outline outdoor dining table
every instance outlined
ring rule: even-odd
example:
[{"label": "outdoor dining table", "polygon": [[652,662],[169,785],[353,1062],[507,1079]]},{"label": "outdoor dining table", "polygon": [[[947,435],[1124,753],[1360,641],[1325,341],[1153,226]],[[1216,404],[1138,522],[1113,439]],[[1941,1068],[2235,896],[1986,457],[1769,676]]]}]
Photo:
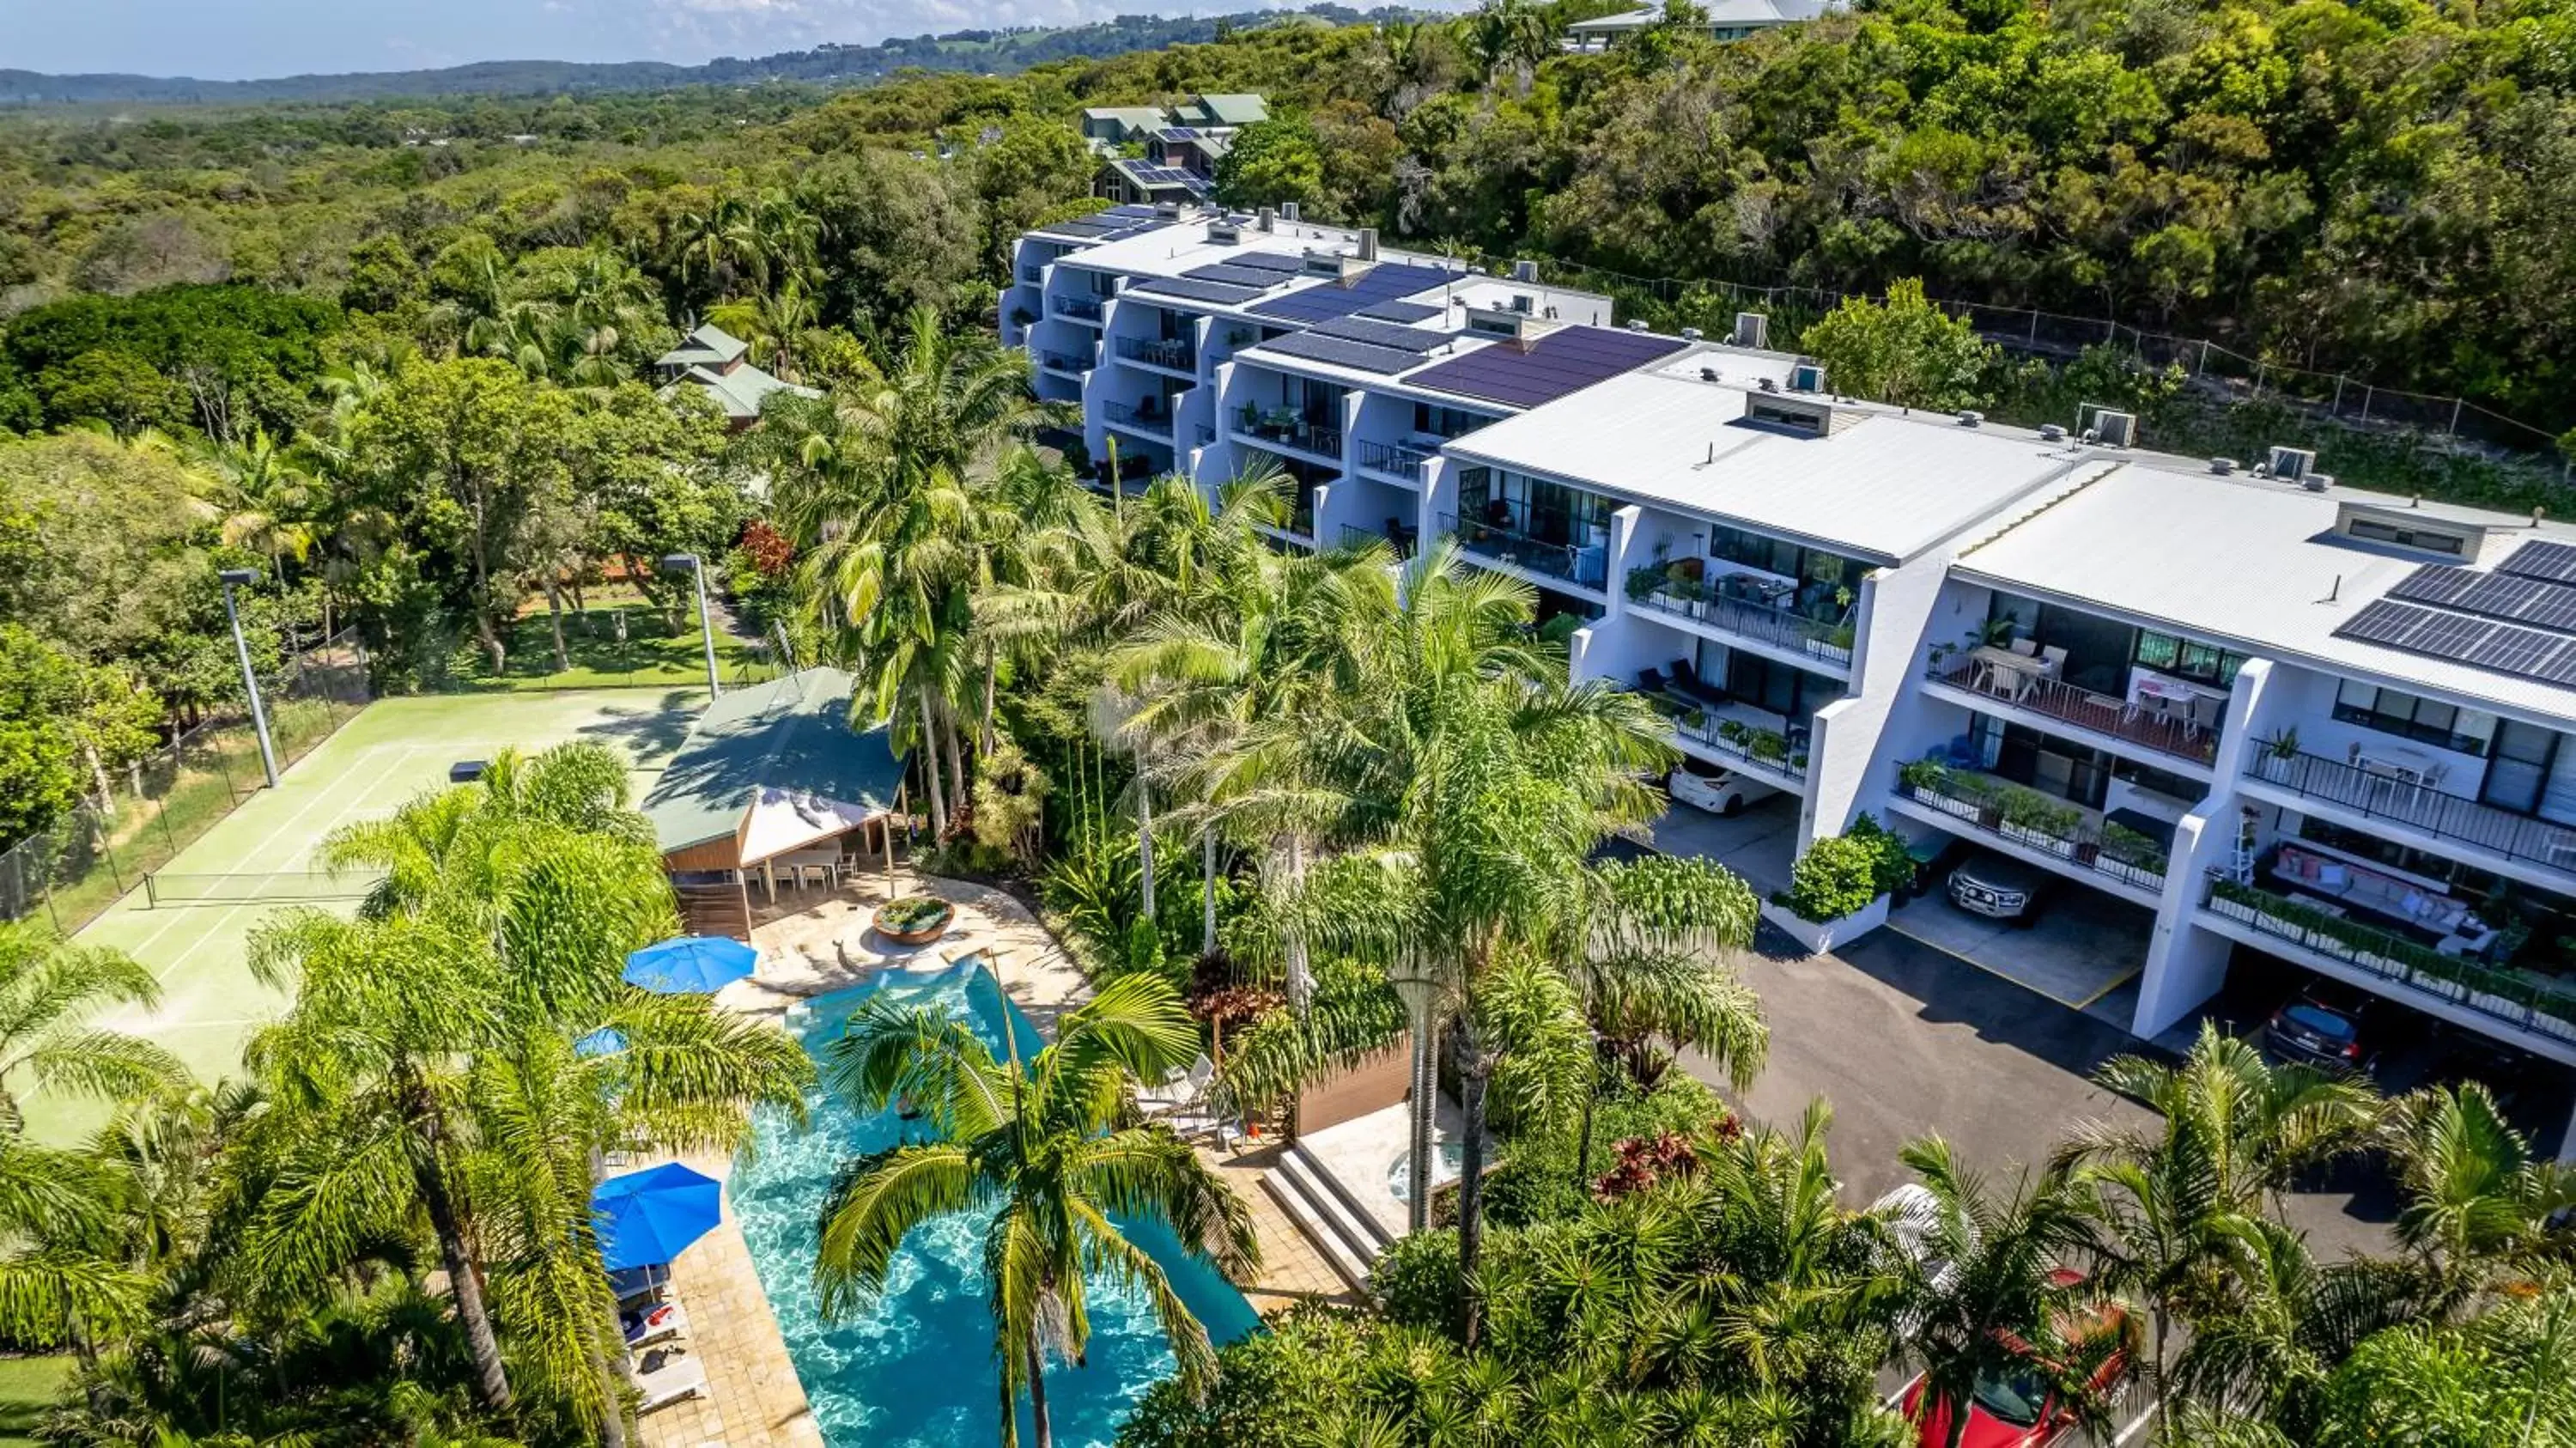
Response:
[{"label": "outdoor dining table", "polygon": [[2017,653],[2008,648],[1983,644],[1970,652],[1970,657],[1984,666],[1983,675],[1990,692],[2004,693],[2008,689],[2012,697],[2020,697],[2036,681],[2057,678],[2058,668],[2055,662],[2037,656]]}]

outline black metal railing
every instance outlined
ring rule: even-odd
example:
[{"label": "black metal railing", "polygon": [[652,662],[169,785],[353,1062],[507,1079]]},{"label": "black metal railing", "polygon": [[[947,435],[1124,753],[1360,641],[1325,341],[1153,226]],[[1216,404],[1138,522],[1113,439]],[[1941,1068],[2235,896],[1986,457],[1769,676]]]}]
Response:
[{"label": "black metal railing", "polygon": [[1045,272],[1044,267],[1039,265],[1023,265],[1018,270],[1018,277],[1024,284],[1039,285],[1043,283]]},{"label": "black metal railing", "polygon": [[2207,909],[2270,937],[2360,971],[2460,1005],[2536,1033],[2576,1042],[2576,985],[2441,951],[2387,930],[2326,912],[2256,887],[2213,874],[2203,901]]},{"label": "black metal railing", "polygon": [[1069,353],[1051,350],[1042,350],[1039,354],[1040,363],[1046,369],[1060,372],[1077,373],[1087,372],[1093,365],[1092,354],[1087,350],[1080,353]]},{"label": "black metal railing", "polygon": [[1675,734],[1699,747],[1749,764],[1760,769],[1804,782],[1808,769],[1807,754],[1794,746],[1784,731],[1722,718],[1701,707],[1682,702],[1658,700],[1658,706],[1671,721]]},{"label": "black metal railing", "polygon": [[1346,548],[1357,548],[1374,544],[1386,547],[1399,559],[1409,559],[1414,555],[1417,545],[1416,529],[1407,528],[1394,532],[1346,524],[1340,528],[1340,544]]},{"label": "black metal railing", "polygon": [[1462,547],[1517,566],[1586,586],[1602,587],[1606,572],[1606,545],[1581,546],[1549,540],[1538,533],[1540,527],[1562,532],[1567,520],[1543,516],[1534,518],[1526,505],[1495,499],[1479,501],[1462,500],[1462,513],[1442,515],[1442,527],[1454,533]]},{"label": "black metal railing", "polygon": [[1105,302],[1102,298],[1079,296],[1059,296],[1053,299],[1053,307],[1056,315],[1096,323],[1103,317]]},{"label": "black metal railing", "polygon": [[2162,714],[2040,674],[2036,669],[2016,670],[1985,659],[1972,657],[1934,662],[1927,671],[1932,680],[1973,693],[1986,695],[2041,715],[2203,765],[2213,763],[2219,733],[2196,723]]},{"label": "black metal railing", "polygon": [[2166,849],[2147,836],[2113,825],[2096,824],[2077,808],[2033,789],[1974,771],[1911,763],[1900,771],[1900,793],[1916,803],[1949,816],[1981,832],[2063,860],[2150,893],[2162,892],[2169,863]]},{"label": "black metal railing", "polygon": [[1148,408],[1117,401],[1107,401],[1102,404],[1104,418],[1110,423],[1168,439],[1172,431],[1173,417],[1169,411],[1159,408]]},{"label": "black metal railing", "polygon": [[1648,593],[1631,595],[1632,601],[1646,608],[1679,617],[1788,650],[1801,652],[1827,663],[1848,667],[1853,656],[1852,637],[1848,627],[1821,623],[1787,611],[1720,596],[1692,596],[1669,584],[1660,584]]},{"label": "black metal railing", "polygon": [[1338,463],[1342,450],[1343,434],[1339,428],[1311,421],[1291,414],[1267,413],[1248,405],[1237,416],[1235,427],[1239,432],[1262,442],[1285,447]]},{"label": "black metal railing", "polygon": [[2434,786],[2370,771],[2340,760],[2303,753],[2285,755],[2258,746],[2251,768],[2253,776],[2307,798],[2329,802],[2370,818],[2390,820],[2509,857],[2576,872],[2576,829],[2493,807],[2467,797],[2445,793]]},{"label": "black metal railing", "polygon": [[1128,337],[1116,338],[1117,355],[1125,359],[1177,371],[1196,372],[1195,347],[1189,341]]},{"label": "black metal railing", "polygon": [[1357,463],[1362,469],[1403,479],[1418,486],[1425,481],[1429,464],[1436,457],[1435,453],[1409,444],[1389,443],[1363,439],[1356,444]]}]

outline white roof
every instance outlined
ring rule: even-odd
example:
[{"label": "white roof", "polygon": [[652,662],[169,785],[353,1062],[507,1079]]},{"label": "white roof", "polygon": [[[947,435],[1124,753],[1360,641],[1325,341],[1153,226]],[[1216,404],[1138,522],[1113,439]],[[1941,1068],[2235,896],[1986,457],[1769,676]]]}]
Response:
[{"label": "white roof", "polygon": [[[1711,0],[1703,6],[1710,29],[1754,27],[1783,24],[1811,19],[1830,10],[1843,8],[1839,0]],[[1623,34],[1642,30],[1662,21],[1665,12],[1659,7],[1646,8],[1575,22],[1566,27],[1571,34]]]},{"label": "white roof", "polygon": [[2436,690],[2503,710],[2564,721],[2576,716],[2576,691],[2452,661],[2333,636],[2333,630],[2432,558],[2342,537],[2334,531],[2340,504],[2351,503],[2410,510],[2429,520],[2470,521],[2490,529],[2477,566],[2490,567],[2526,540],[2576,542],[2576,530],[2523,517],[2428,504],[2416,510],[2403,498],[2337,488],[2311,494],[2297,485],[2134,463],[2111,473],[1957,561],[1963,576],[2098,606],[2249,652],[2422,690]]},{"label": "white roof", "polygon": [[[1701,346],[1659,369],[1623,374],[1454,441],[1449,454],[1572,482],[1593,490],[1801,538],[1882,562],[1902,561],[2079,468],[2099,454],[2003,429],[1968,428],[1938,414],[1899,415],[1894,409],[1834,402],[1851,419],[1823,437],[1800,436],[1743,421],[1748,401],[1765,394],[1740,384],[1765,375],[1779,378],[1791,358]],[[1701,366],[1716,367],[1723,381],[1698,380]]]}]

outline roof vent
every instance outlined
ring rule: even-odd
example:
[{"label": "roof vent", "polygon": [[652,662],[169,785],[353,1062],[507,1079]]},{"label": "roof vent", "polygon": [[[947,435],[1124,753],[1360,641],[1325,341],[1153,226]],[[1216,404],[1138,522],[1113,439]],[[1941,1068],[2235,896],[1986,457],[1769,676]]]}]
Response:
[{"label": "roof vent", "polygon": [[1802,362],[1791,367],[1788,380],[1788,390],[1794,392],[1815,393],[1825,391],[1826,371],[1821,364]]},{"label": "roof vent", "polygon": [[1680,329],[1679,335],[1684,341],[1695,342],[1702,340],[1704,336],[1703,330],[1696,327],[1684,327]]},{"label": "roof vent", "polygon": [[2041,440],[2053,443],[2063,441],[2066,436],[2066,429],[2059,425],[2051,423],[2042,425],[2037,429]]},{"label": "roof vent", "polygon": [[2312,471],[2303,475],[2300,480],[2302,486],[2305,490],[2316,493],[2323,493],[2334,484],[2335,479],[2332,475]]},{"label": "roof vent", "polygon": [[1207,231],[1207,239],[1211,244],[1230,245],[1239,243],[1241,239],[1241,231],[1239,225],[1231,220],[1216,220],[1209,223]]},{"label": "roof vent", "polygon": [[1715,383],[1721,380],[1720,374],[1717,368],[1710,366],[1702,366],[1698,372],[1700,379],[1706,382]]},{"label": "roof vent", "polygon": [[2124,448],[2136,444],[2138,419],[2135,414],[2110,409],[2097,404],[2086,403],[2079,407],[2077,433],[2082,440],[2108,447]]},{"label": "roof vent", "polygon": [[1361,260],[1375,261],[1378,257],[1379,235],[1377,228],[1361,228],[1357,233],[1357,254]]},{"label": "roof vent", "polygon": [[1757,379],[1759,390],[1765,393],[1775,393],[1779,391],[1778,383],[1772,378],[1765,375]]},{"label": "roof vent", "polygon": [[2209,470],[2212,474],[2222,476],[2231,475],[2239,465],[2236,459],[2222,456],[2209,458]]},{"label": "roof vent", "polygon": [[1767,316],[1758,312],[1744,311],[1736,314],[1733,331],[1730,336],[1730,344],[1738,348],[1761,350],[1767,346]]},{"label": "roof vent", "polygon": [[1640,319],[1632,319],[1625,324],[1628,331],[1638,333],[1644,333],[1649,331],[1648,323]]},{"label": "roof vent", "polygon": [[1266,206],[1259,209],[1257,216],[1257,227],[1261,233],[1270,233],[1275,230],[1278,217],[1276,210]]},{"label": "roof vent", "polygon": [[1984,415],[1979,411],[1963,409],[1956,414],[1956,420],[1961,427],[1974,428],[1980,426],[1984,420]]},{"label": "roof vent", "polygon": [[1538,264],[1535,260],[1524,259],[1513,262],[1511,276],[1512,281],[1528,284],[1536,284],[1540,281]]}]

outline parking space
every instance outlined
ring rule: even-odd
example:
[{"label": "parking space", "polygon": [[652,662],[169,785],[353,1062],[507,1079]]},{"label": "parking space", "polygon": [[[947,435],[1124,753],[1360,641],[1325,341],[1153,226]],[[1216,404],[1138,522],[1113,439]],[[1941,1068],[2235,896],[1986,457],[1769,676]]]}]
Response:
[{"label": "parking space", "polygon": [[1800,800],[1789,794],[1774,794],[1744,806],[1734,817],[1725,817],[1676,801],[1652,828],[1653,847],[1665,854],[1713,859],[1745,879],[1763,897],[1787,887],[1798,831]]},{"label": "parking space", "polygon": [[2153,930],[2153,911],[2072,882],[2045,875],[2039,909],[2027,923],[1997,920],[1959,908],[1944,887],[1947,870],[1962,854],[1953,850],[1934,875],[1925,894],[1890,912],[1890,929],[2125,1031],[2132,1019],[2136,978],[2143,966]]}]

